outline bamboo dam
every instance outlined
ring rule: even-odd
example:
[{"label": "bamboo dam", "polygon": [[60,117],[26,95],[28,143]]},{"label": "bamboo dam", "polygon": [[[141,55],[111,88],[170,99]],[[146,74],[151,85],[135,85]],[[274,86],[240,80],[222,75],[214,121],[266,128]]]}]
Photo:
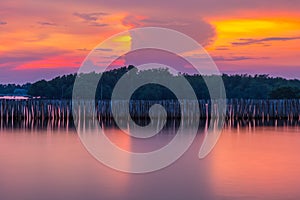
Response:
[{"label": "bamboo dam", "polygon": [[[113,101],[103,100],[94,102],[92,101],[82,100],[74,101],[77,105],[78,110],[73,113],[78,114],[82,113],[88,118],[113,118],[112,109],[115,109],[115,112],[118,113],[118,117],[128,117],[128,112],[126,112],[126,105],[132,118],[143,118],[148,116],[150,107],[155,104],[160,104],[165,108],[168,118],[180,118],[181,116],[191,118],[198,117],[202,119],[208,118],[212,116],[219,116],[219,112],[227,118],[240,119],[240,118],[255,119],[259,118],[282,119],[300,119],[300,99],[286,100],[258,100],[228,99],[226,102],[226,111],[221,111],[220,104],[224,105],[224,100],[200,100],[196,101],[186,100],[169,100],[153,101],[133,100],[129,102],[123,101]],[[72,100],[44,100],[40,99],[18,100],[2,100],[0,102],[0,116],[1,120],[10,119],[67,119],[72,118]],[[197,110],[197,105],[200,111],[198,114],[193,111]]]}]

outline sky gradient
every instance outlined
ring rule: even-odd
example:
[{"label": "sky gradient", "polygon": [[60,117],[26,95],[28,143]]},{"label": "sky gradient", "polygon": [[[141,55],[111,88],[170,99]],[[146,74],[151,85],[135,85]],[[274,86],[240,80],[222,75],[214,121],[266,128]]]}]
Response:
[{"label": "sky gradient", "polygon": [[230,0],[226,1],[216,0],[164,1],[156,4],[152,1],[134,0],[130,1],[116,0],[107,1],[97,0],[76,1],[64,0],[60,1],[52,0],[35,1],[31,0],[0,1],[0,83],[20,83],[31,82],[41,79],[49,79],[59,75],[76,72],[81,63],[90,51],[106,38],[114,34],[136,27],[154,26],[170,28],[183,32],[201,43],[214,59],[221,72],[228,73],[268,74],[274,76],[300,79],[300,0],[285,0],[263,1],[259,0],[247,1]]}]

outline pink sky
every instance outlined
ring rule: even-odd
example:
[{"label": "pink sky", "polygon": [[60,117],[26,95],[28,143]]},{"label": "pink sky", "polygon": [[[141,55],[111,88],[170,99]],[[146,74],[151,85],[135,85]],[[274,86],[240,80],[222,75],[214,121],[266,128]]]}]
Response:
[{"label": "pink sky", "polygon": [[37,1],[31,0],[0,1],[0,83],[20,83],[36,81],[43,78],[48,79],[60,75],[76,72],[81,63],[88,53],[102,41],[112,35],[135,27],[154,26],[170,28],[183,32],[201,43],[214,59],[220,70],[225,73],[260,73],[289,78],[300,78],[300,13],[300,1],[275,0],[271,2],[258,0],[248,1],[229,0],[225,1],[219,0],[163,1],[156,3],[152,1],[134,0],[130,1],[116,0],[107,1],[97,0],[76,1],[64,0],[60,1],[52,0]]}]

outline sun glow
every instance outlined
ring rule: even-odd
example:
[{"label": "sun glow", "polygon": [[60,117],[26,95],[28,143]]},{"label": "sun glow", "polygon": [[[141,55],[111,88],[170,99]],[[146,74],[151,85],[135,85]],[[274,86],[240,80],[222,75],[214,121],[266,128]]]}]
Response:
[{"label": "sun glow", "polygon": [[210,21],[216,28],[217,37],[215,41],[214,46],[218,46],[225,45],[231,42],[233,42],[239,39],[245,38],[258,39],[268,37],[287,37],[300,36],[300,20],[292,19],[278,19],[274,18],[266,19],[240,19],[217,19]]},{"label": "sun glow", "polygon": [[300,36],[300,20],[296,18],[288,18],[284,19],[273,17],[275,18],[251,18],[253,19],[245,18],[214,19],[210,19],[210,23],[214,25],[216,32],[217,36],[213,46],[218,46],[227,45],[240,39],[248,39],[246,38],[255,39],[259,39],[269,37],[293,37]]},{"label": "sun glow", "polygon": [[244,66],[251,66],[252,69],[257,68],[256,66],[270,66],[274,65],[283,66],[298,66],[299,62],[299,58],[298,54],[300,45],[300,18],[298,17],[286,15],[284,18],[279,16],[273,16],[270,14],[268,18],[259,15],[250,17],[227,17],[206,19],[215,27],[216,35],[214,41],[211,45],[206,48],[211,55],[219,58],[218,63],[230,63],[235,64],[241,68]]}]

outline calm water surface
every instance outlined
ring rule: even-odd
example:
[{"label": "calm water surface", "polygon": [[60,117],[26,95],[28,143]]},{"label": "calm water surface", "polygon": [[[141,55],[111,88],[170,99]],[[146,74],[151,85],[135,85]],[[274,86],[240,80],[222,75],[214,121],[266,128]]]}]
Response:
[{"label": "calm water surface", "polygon": [[[152,173],[136,175],[117,172],[103,165],[97,161],[85,150],[73,128],[55,128],[47,126],[42,129],[15,128],[1,127],[0,134],[0,200],[61,200],[71,199],[76,200],[105,200],[114,199],[130,200],[153,199],[157,200],[164,199],[169,200],[174,199],[179,200],[186,199],[190,200],[209,199],[300,199],[300,131],[299,126],[281,126],[255,127],[250,125],[245,127],[233,127],[227,126],[224,130],[219,141],[211,154],[203,160],[199,160],[197,156],[203,137],[202,131],[200,131],[195,141],[189,150],[174,164],[162,170]],[[143,144],[138,144],[121,134],[115,128],[110,128],[107,133],[113,142],[122,148],[137,151],[153,150],[170,141],[173,136],[167,130]],[[127,158],[129,163],[131,158]]]}]

